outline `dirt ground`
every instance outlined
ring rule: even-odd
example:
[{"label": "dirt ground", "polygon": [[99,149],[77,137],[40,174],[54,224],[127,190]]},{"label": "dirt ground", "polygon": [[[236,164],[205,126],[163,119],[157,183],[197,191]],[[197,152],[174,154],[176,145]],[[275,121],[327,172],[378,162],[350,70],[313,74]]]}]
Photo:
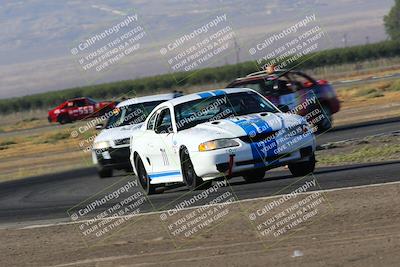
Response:
[{"label": "dirt ground", "polygon": [[[274,211],[266,217],[257,217],[256,221],[251,221],[249,214],[282,197],[260,199],[226,205],[222,208],[228,211],[226,216],[188,237],[171,234],[169,222],[161,221],[162,216],[156,213],[149,215],[136,216],[115,229],[113,233],[105,239],[101,237],[98,241],[89,244],[79,229],[79,224],[53,226],[27,229],[0,229],[0,250],[2,254],[0,266],[189,266],[359,266],[397,266],[400,259],[400,200],[400,183],[328,191],[317,195],[324,199],[319,205],[315,205],[316,215],[306,220],[279,236],[262,236],[257,225],[262,219],[271,218]],[[288,207],[316,194],[300,195],[286,203]],[[181,218],[193,211],[186,210],[177,213]],[[280,206],[274,216],[286,207]]]},{"label": "dirt ground", "polygon": [[344,125],[349,124],[368,121],[381,119],[398,116],[400,115],[400,92],[393,92],[387,93],[383,96],[374,98],[358,97],[352,97],[348,95],[348,92],[344,91],[340,92],[339,90],[338,94],[342,104],[340,112],[334,115],[334,126]]},{"label": "dirt ground", "polygon": [[316,152],[316,156],[318,161],[318,166],[333,166],[342,164],[378,162],[393,160],[398,160],[400,157],[400,133],[393,133],[380,136],[370,137],[360,139],[350,140],[343,142],[326,144],[322,147],[326,148]]}]

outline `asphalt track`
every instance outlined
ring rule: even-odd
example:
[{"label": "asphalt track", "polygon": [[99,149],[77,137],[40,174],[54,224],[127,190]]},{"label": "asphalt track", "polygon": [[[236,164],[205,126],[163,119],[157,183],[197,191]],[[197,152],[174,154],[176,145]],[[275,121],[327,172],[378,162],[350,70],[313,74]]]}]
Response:
[{"label": "asphalt track", "polygon": [[[12,225],[22,223],[34,224],[38,221],[70,221],[68,214],[85,207],[94,200],[113,192],[130,181],[135,180],[132,175],[121,173],[113,178],[103,179],[98,178],[94,168],[88,168],[78,170],[29,178],[22,180],[0,183],[0,225]],[[330,189],[398,181],[400,180],[400,160],[389,162],[351,165],[340,167],[317,168],[314,175],[319,185],[319,189]],[[289,193],[301,185],[299,178],[293,178],[287,170],[267,172],[266,178],[262,182],[247,184],[240,178],[229,179],[229,186],[219,188],[217,193],[211,193],[207,199],[196,201],[194,205],[200,205],[204,204],[228,191],[238,200],[261,197],[284,193]],[[359,124],[334,129],[317,137],[318,144],[345,140],[351,138],[362,138],[366,136],[396,131],[400,130],[400,118],[389,119]],[[169,186],[163,194],[153,195],[140,206],[140,212],[146,212],[170,209],[183,202],[192,199],[201,192],[190,192],[183,186]],[[89,219],[100,212],[111,207],[119,201],[128,197],[140,189],[136,187],[130,189],[128,193],[121,194],[118,199],[112,199],[81,219]],[[78,205],[72,212],[68,210]],[[312,179],[311,176],[304,179]]]}]

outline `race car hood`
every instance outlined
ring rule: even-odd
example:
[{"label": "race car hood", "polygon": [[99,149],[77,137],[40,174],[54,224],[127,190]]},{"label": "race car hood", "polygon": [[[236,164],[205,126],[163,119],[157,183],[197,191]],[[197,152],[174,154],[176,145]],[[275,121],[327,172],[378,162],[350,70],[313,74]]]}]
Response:
[{"label": "race car hood", "polygon": [[118,127],[114,128],[104,129],[97,135],[94,141],[94,142],[109,141],[114,147],[114,143],[113,141],[121,139],[130,138],[132,134],[132,132],[137,130],[142,126],[142,122],[141,124],[130,125]]},{"label": "race car hood", "polygon": [[302,124],[306,124],[305,119],[300,116],[291,114],[281,113],[267,113],[263,113],[246,115],[233,117],[221,120],[203,123],[182,132],[192,140],[198,141],[199,143],[212,140],[224,138],[233,138],[245,136],[252,136],[258,133],[268,133],[274,131],[278,131],[282,129],[296,126]]}]

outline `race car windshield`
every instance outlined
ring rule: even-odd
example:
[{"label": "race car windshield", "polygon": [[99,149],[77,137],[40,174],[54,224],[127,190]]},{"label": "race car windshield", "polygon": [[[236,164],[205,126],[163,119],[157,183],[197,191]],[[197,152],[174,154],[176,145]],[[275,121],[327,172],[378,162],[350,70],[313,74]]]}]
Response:
[{"label": "race car windshield", "polygon": [[119,107],[114,109],[113,114],[108,120],[106,126],[107,129],[112,128],[136,124],[144,122],[150,112],[158,105],[164,101],[151,101],[153,102],[148,102]]},{"label": "race car windshield", "polygon": [[195,100],[180,104],[175,107],[176,122],[178,131],[190,128],[195,126],[198,124],[210,121],[218,120],[233,116],[238,116],[264,112],[272,112],[274,113],[279,112],[273,105],[259,95],[252,92],[241,92],[239,93],[225,94],[202,99]]}]

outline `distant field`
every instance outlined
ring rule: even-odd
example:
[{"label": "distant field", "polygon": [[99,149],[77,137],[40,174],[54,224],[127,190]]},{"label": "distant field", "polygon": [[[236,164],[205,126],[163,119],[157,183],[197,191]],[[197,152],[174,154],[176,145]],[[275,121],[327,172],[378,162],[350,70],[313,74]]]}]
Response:
[{"label": "distant field", "polygon": [[368,60],[354,63],[341,64],[328,66],[324,66],[310,69],[308,72],[316,76],[330,81],[341,80],[352,78],[362,78],[376,75],[380,75],[389,74],[395,72],[400,72],[400,57],[394,57],[390,58],[385,58]]}]

